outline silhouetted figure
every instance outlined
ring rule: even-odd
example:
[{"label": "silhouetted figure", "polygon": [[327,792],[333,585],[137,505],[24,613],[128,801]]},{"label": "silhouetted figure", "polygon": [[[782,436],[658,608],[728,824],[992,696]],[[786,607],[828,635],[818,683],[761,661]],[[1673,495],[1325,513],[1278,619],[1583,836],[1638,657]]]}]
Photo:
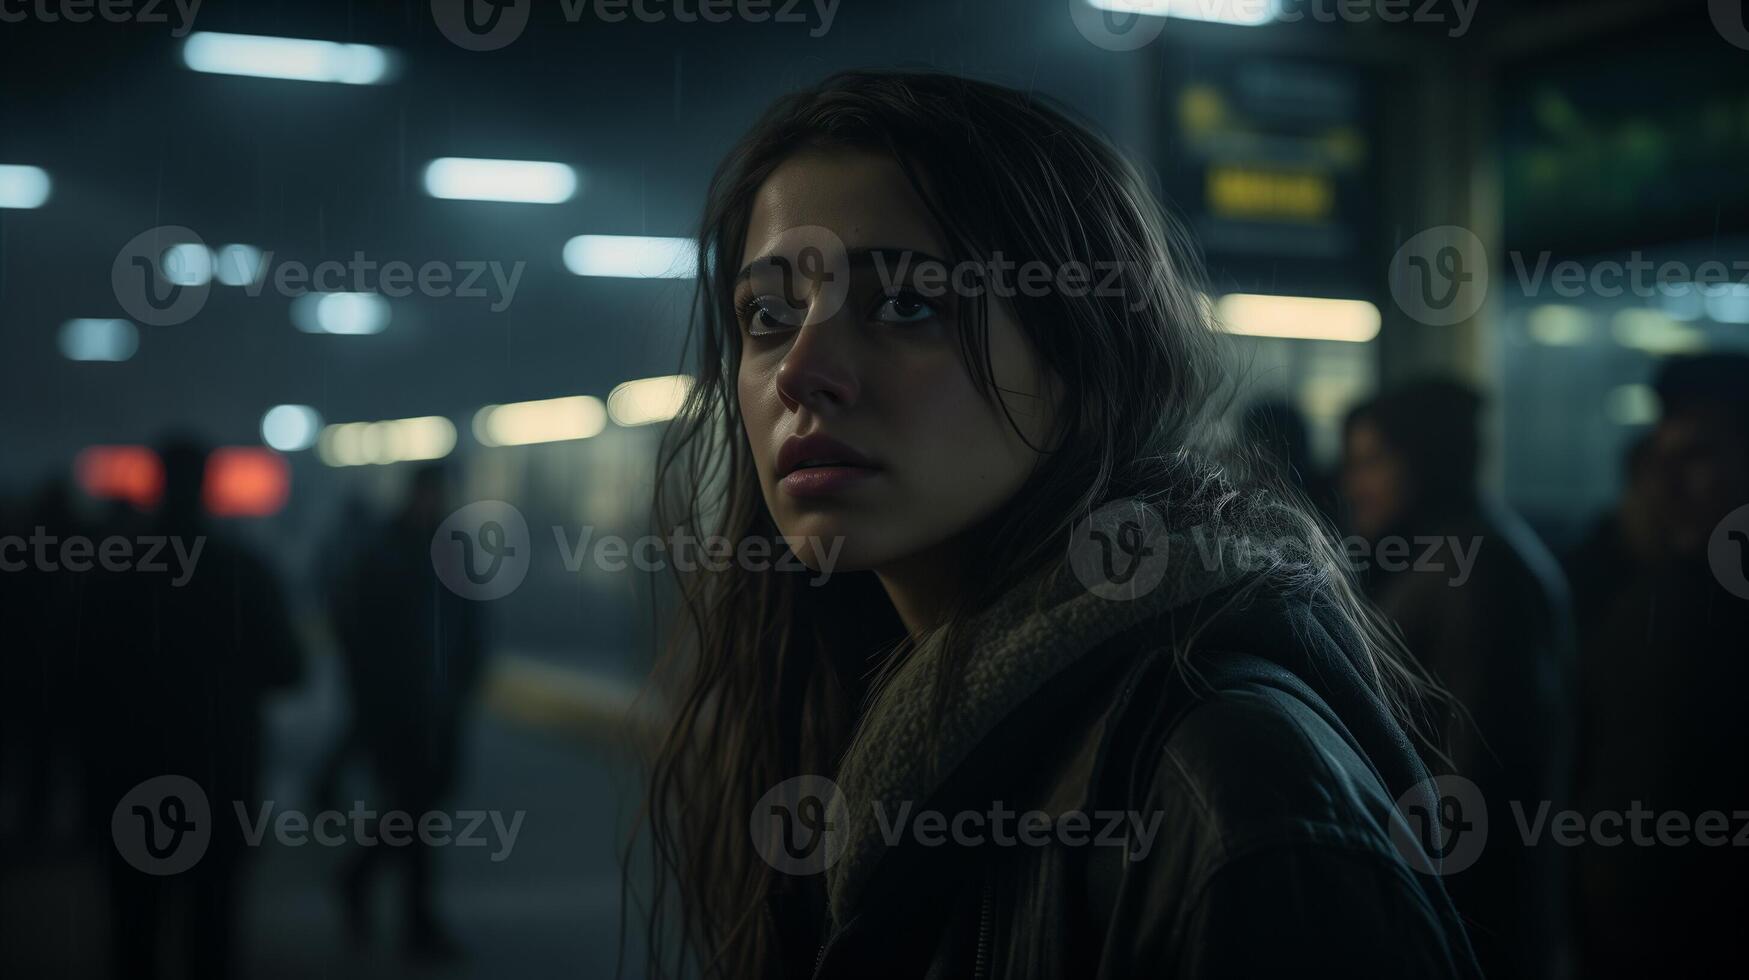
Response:
[{"label": "silhouetted figure", "polygon": [[[480,604],[455,594],[437,578],[432,559],[432,538],[450,507],[445,470],[434,464],[416,472],[405,506],[391,521],[366,535],[350,570],[336,587],[332,615],[346,662],[354,711],[353,728],[358,746],[370,764],[380,799],[372,801],[378,814],[400,809],[414,817],[439,808],[453,789],[458,775],[464,724],[479,681],[484,653],[483,621]],[[403,847],[363,846],[343,879],[349,926],[356,941],[368,936],[368,885],[387,861],[403,863],[407,953],[420,958],[442,958],[459,952],[436,915],[431,849],[415,840]]]},{"label": "silhouetted figure", "polygon": [[[68,569],[60,559],[59,542],[89,532],[74,516],[69,483],[56,479],[40,487],[26,507],[7,513],[0,535],[12,542],[0,548],[4,588],[0,590],[0,613],[6,626],[6,653],[0,666],[0,833],[16,830],[29,851],[39,850],[57,830],[52,821],[53,807],[72,787],[63,777],[76,769],[76,720],[67,713],[85,623],[75,613],[90,577]],[[38,537],[57,543],[38,550]]]},{"label": "silhouetted figure", "polygon": [[[180,439],[159,449],[165,477],[161,506],[136,541],[129,570],[103,572],[77,618],[91,630],[83,681],[93,700],[84,755],[93,790],[87,806],[109,856],[114,973],[126,977],[158,977],[163,962],[172,976],[219,977],[235,975],[234,942],[246,841],[236,808],[260,814],[259,779],[263,736],[262,703],[267,691],[296,683],[301,673],[299,654],[280,590],[268,567],[210,523],[201,509],[206,451]],[[207,850],[190,869],[162,877],[139,870],[122,859],[119,842],[110,842],[111,811],[132,787],[166,774],[188,777],[203,790],[211,817]],[[162,833],[153,822],[166,813],[153,802],[123,818],[117,833]],[[196,827],[174,846],[186,846],[204,830]]]},{"label": "silhouetted figure", "polygon": [[1623,456],[1623,493],[1613,508],[1597,520],[1562,561],[1573,591],[1575,620],[1578,627],[1581,651],[1591,645],[1591,633],[1610,618],[1609,607],[1619,592],[1631,587],[1645,568],[1663,548],[1653,506],[1656,493],[1651,434],[1636,439]]},{"label": "silhouetted figure", "polygon": [[[1578,789],[1585,814],[1619,810],[1624,816],[1610,831],[1623,839],[1615,846],[1590,845],[1576,851],[1582,973],[1589,977],[1740,975],[1749,963],[1743,923],[1749,920],[1749,849],[1741,846],[1742,815],[1749,812],[1749,713],[1744,706],[1749,677],[1749,543],[1721,522],[1749,500],[1749,356],[1707,355],[1669,362],[1655,381],[1663,408],[1623,504],[1620,527],[1644,529],[1623,538],[1636,544],[1609,574],[1580,579],[1582,607],[1593,612],[1581,629],[1582,738]],[[1676,837],[1656,830],[1660,818],[1674,824],[1682,822]],[[1700,837],[1703,814],[1725,824]],[[1641,812],[1642,842],[1633,840],[1634,810]]]},{"label": "silhouetted figure", "polygon": [[1312,457],[1307,421],[1298,408],[1285,400],[1272,399],[1256,402],[1245,410],[1242,422],[1245,433],[1266,459],[1289,484],[1298,488],[1322,515],[1334,523],[1336,516],[1336,495],[1334,486]]},{"label": "silhouetted figure", "polygon": [[1393,390],[1353,410],[1346,421],[1342,487],[1355,532],[1370,542],[1368,592],[1402,630],[1409,649],[1469,713],[1473,725],[1456,712],[1437,720],[1451,765],[1428,759],[1435,772],[1453,771],[1475,782],[1484,795],[1494,830],[1476,864],[1446,876],[1446,887],[1471,927],[1471,937],[1486,976],[1540,978],[1558,974],[1569,954],[1563,849],[1548,845],[1525,848],[1517,837],[1508,801],[1566,800],[1572,748],[1571,678],[1574,641],[1567,588],[1556,562],[1522,521],[1478,491],[1481,398],[1457,382],[1430,380]]},{"label": "silhouetted figure", "polygon": [[[329,610],[336,610],[346,588],[351,585],[350,577],[365,548],[376,543],[370,533],[377,524],[370,507],[362,496],[352,495],[344,499],[317,552],[319,565],[312,576],[316,583],[321,601]],[[333,743],[323,754],[312,777],[310,796],[318,810],[341,809],[343,802],[339,795],[343,778],[359,753],[360,745],[355,714],[349,713],[342,721]]]}]

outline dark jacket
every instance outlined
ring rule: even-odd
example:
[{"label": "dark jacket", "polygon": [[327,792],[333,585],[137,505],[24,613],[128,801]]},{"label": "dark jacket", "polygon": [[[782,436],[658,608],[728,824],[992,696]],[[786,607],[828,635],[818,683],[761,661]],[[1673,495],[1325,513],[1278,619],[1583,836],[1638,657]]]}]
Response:
[{"label": "dark jacket", "polygon": [[[956,708],[936,737],[923,725],[930,648],[920,648],[869,708],[836,779],[845,801],[846,843],[822,885],[829,913],[816,933],[807,924],[805,886],[774,900],[795,977],[1035,977],[1228,976],[1471,977],[1479,975],[1465,934],[1425,853],[1392,843],[1398,800],[1433,807],[1420,759],[1353,662],[1360,641],[1315,597],[1292,597],[1269,582],[1255,584],[1229,567],[1197,570],[1195,556],[1175,547],[1182,569],[1133,602],[1101,599],[1059,571],[1039,590],[1019,588],[979,622]],[[907,830],[889,839],[906,802],[948,815],[982,813],[980,843],[927,845]],[[1049,814],[1048,844],[1018,844],[1021,812]],[[1057,835],[1078,832],[1078,813],[1088,815],[1085,840]],[[1014,814],[1000,838],[995,827],[1002,811]],[[1128,814],[1122,835],[1111,821],[1114,811]]]},{"label": "dark jacket", "polygon": [[[1622,842],[1570,848],[1576,868],[1575,910],[1580,936],[1580,975],[1590,978],[1742,975],[1749,948],[1743,925],[1749,918],[1749,766],[1749,714],[1742,705],[1749,678],[1749,601],[1729,592],[1714,569],[1700,560],[1615,569],[1620,579],[1608,593],[1589,595],[1587,605],[1602,614],[1586,623],[1581,674],[1583,737],[1575,808],[1587,816],[1614,810],[1623,829],[1601,828]],[[1685,815],[1680,830],[1669,836],[1652,830],[1671,813]],[[1631,822],[1638,819],[1649,841],[1666,841],[1657,847],[1637,844]],[[1723,829],[1709,828],[1710,847],[1698,833],[1702,819],[1721,820]]]},{"label": "dark jacket", "polygon": [[[1533,812],[1539,800],[1569,807],[1574,746],[1574,628],[1564,574],[1528,526],[1497,502],[1468,500],[1438,516],[1419,521],[1398,536],[1412,543],[1412,566],[1373,577],[1371,593],[1382,611],[1399,625],[1409,650],[1468,714],[1449,713],[1439,733],[1452,769],[1474,783],[1504,831],[1514,803]],[[1556,976],[1570,956],[1567,902],[1570,848],[1531,845],[1498,831],[1478,860],[1446,882],[1455,905],[1468,924],[1480,963],[1494,980]]]}]

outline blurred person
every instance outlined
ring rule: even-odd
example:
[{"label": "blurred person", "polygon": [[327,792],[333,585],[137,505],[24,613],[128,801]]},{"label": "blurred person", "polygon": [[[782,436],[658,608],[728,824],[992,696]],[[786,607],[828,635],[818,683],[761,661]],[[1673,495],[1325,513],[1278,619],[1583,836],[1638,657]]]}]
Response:
[{"label": "blurred person", "polygon": [[[1623,528],[1649,525],[1649,532],[1624,535],[1634,559],[1602,575],[1582,579],[1581,605],[1596,619],[1585,624],[1581,657],[1582,735],[1578,785],[1582,812],[1640,813],[1649,826],[1673,813],[1692,826],[1709,810],[1730,815],[1726,836],[1736,840],[1742,813],[1749,813],[1749,716],[1741,704],[1749,682],[1749,601],[1727,587],[1722,576],[1734,572],[1741,591],[1745,547],[1730,540],[1723,522],[1732,511],[1749,503],[1749,356],[1711,353],[1669,361],[1654,380],[1662,408],[1622,502]],[[1586,847],[1577,852],[1582,968],[1587,977],[1741,973],[1749,963],[1742,923],[1749,920],[1749,851],[1740,846],[1703,846],[1690,833],[1687,840]],[[1720,563],[1709,562],[1709,543],[1719,550]]]},{"label": "blurred person", "polygon": [[1662,549],[1661,534],[1653,507],[1656,491],[1653,482],[1658,473],[1653,464],[1653,436],[1648,433],[1632,441],[1622,459],[1622,495],[1613,508],[1593,523],[1589,531],[1570,549],[1563,562],[1572,590],[1580,650],[1591,648],[1595,631],[1607,624],[1609,607],[1620,591],[1634,585],[1646,564],[1656,561]]},{"label": "blurred person", "polygon": [[[371,543],[372,534],[360,532],[375,526],[376,518],[364,496],[353,494],[346,496],[315,553],[319,564],[313,575],[321,604],[331,611],[337,609],[347,587],[352,569]],[[321,755],[311,779],[309,795],[317,808],[323,810],[341,808],[341,789],[350,767],[358,757],[361,745],[354,714],[349,712],[343,720],[332,744]]]},{"label": "blurred person", "polygon": [[[156,572],[145,563],[126,571],[98,573],[82,609],[70,622],[85,624],[91,633],[82,650],[82,688],[92,696],[86,721],[85,765],[94,791],[86,803],[95,836],[108,857],[112,918],[112,970],[117,977],[154,977],[167,963],[170,976],[217,977],[237,975],[235,944],[246,842],[235,808],[259,814],[264,699],[269,692],[296,684],[301,675],[300,655],[278,582],[268,566],[208,519],[202,505],[207,449],[192,440],[175,436],[158,448],[164,475],[162,499],[145,532],[166,539],[166,552],[188,557]],[[120,841],[111,842],[111,810],[135,785],[167,774],[188,777],[205,792],[211,819],[207,850],[188,871],[161,877],[133,867],[119,855]],[[126,830],[154,834],[152,821],[170,811],[149,806],[133,813],[143,824],[123,823]]]},{"label": "blurred person", "polygon": [[1255,403],[1247,408],[1242,418],[1242,425],[1246,435],[1290,485],[1297,487],[1322,516],[1334,523],[1336,518],[1336,499],[1334,486],[1317,465],[1312,455],[1308,425],[1305,415],[1295,405],[1284,399],[1267,399]]},{"label": "blurred person", "polygon": [[[367,762],[379,797],[371,808],[381,814],[398,809],[418,818],[437,809],[453,791],[459,775],[465,728],[482,673],[486,640],[481,605],[452,591],[438,579],[432,560],[432,538],[451,508],[448,471],[442,464],[428,464],[414,471],[404,504],[391,519],[360,535],[359,546],[331,591],[331,613],[345,663],[352,708],[350,728],[338,752],[355,745]],[[404,846],[360,845],[341,882],[348,929],[355,944],[367,941],[372,935],[370,886],[391,863],[402,866],[401,909],[405,919],[403,951],[414,959],[450,959],[463,952],[437,911],[432,847],[417,838]]]},{"label": "blurred person", "polygon": [[[1368,592],[1401,629],[1407,647],[1450,693],[1458,707],[1437,726],[1450,770],[1476,783],[1495,821],[1505,828],[1511,801],[1567,800],[1572,752],[1573,635],[1568,589],[1556,562],[1522,520],[1479,490],[1482,398],[1471,388],[1451,380],[1429,380],[1403,385],[1353,409],[1346,422],[1341,486],[1356,534],[1368,544]],[[1481,966],[1490,978],[1560,976],[1571,958],[1564,863],[1558,847],[1527,847],[1498,831],[1473,867],[1451,873],[1445,884],[1468,922]]]},{"label": "blurred person", "polygon": [[1,553],[0,622],[7,623],[7,654],[0,663],[0,842],[15,832],[25,845],[40,850],[58,829],[52,820],[56,807],[77,789],[67,777],[78,769],[75,720],[62,708],[71,701],[73,672],[81,646],[82,621],[74,614],[91,577],[71,571],[59,562],[40,563],[30,550],[32,538],[40,532],[62,540],[88,531],[74,516],[71,485],[62,478],[45,482],[24,506],[7,510],[0,525],[0,536],[12,537],[18,543]]},{"label": "blurred person", "polygon": [[[847,72],[777,102],[730,153],[713,180],[700,233],[699,374],[663,450],[657,522],[671,536],[725,536],[742,559],[681,570],[682,614],[654,688],[675,711],[652,767],[646,812],[656,876],[647,936],[654,973],[718,977],[1290,975],[1475,977],[1468,940],[1424,853],[1392,844],[1398,797],[1431,808],[1425,769],[1402,730],[1423,685],[1349,581],[1333,542],[1273,486],[1231,483],[1212,430],[1228,379],[1188,245],[1121,151],[1038,95],[940,74]],[[1063,829],[1091,813],[1130,814],[1138,825],[1098,847],[1066,835],[1020,842],[1012,817],[1035,810]],[[1086,271],[1089,262],[1129,271],[1119,288],[998,289],[1003,267]],[[982,833],[933,846],[905,831],[906,814],[926,809]],[[812,572],[804,575],[747,559],[749,546],[783,541]],[[938,288],[943,267],[984,266],[988,287]]]},{"label": "blurred person", "polygon": [[[36,794],[30,770],[29,751],[39,727],[28,718],[29,703],[34,697],[31,686],[34,673],[34,639],[27,634],[23,617],[32,606],[30,586],[21,580],[30,567],[17,562],[17,556],[0,550],[0,570],[7,574],[0,592],[0,624],[4,624],[7,642],[17,653],[0,663],[0,859],[4,858],[14,834],[27,832],[22,826],[30,820],[28,800]],[[20,501],[0,496],[0,536],[28,533],[28,508]]]}]

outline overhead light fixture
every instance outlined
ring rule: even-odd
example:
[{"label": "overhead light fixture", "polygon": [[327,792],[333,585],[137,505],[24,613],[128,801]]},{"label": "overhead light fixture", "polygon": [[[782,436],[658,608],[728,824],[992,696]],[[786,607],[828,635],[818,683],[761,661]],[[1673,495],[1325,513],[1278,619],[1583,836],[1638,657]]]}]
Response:
[{"label": "overhead light fixture", "polygon": [[570,199],[577,190],[577,172],[568,165],[552,162],[445,157],[434,160],[426,166],[423,179],[426,192],[435,198],[522,203],[559,203]]},{"label": "overhead light fixture", "polygon": [[229,286],[245,286],[259,278],[263,257],[261,250],[253,246],[244,244],[227,244],[216,250],[213,264],[217,279],[223,284]]},{"label": "overhead light fixture", "polygon": [[345,335],[364,335],[380,333],[391,320],[390,307],[386,299],[377,293],[349,292],[312,293],[296,297],[290,311],[294,324],[303,332]]},{"label": "overhead light fixture", "polygon": [[321,415],[310,406],[297,404],[281,404],[269,409],[261,419],[261,433],[263,442],[270,447],[281,452],[293,452],[308,449],[317,441],[322,424]]},{"label": "overhead light fixture", "polygon": [[564,245],[563,260],[568,270],[579,276],[633,278],[695,278],[697,274],[696,242],[688,238],[600,235],[581,235],[572,238]]},{"label": "overhead light fixture", "polygon": [[47,200],[50,194],[52,183],[47,172],[37,166],[0,164],[0,208],[23,209],[33,209],[42,206]]},{"label": "overhead light fixture", "polygon": [[1707,316],[1714,321],[1727,324],[1749,324],[1749,284],[1737,282],[1714,285],[1706,290],[1704,303]]},{"label": "overhead light fixture", "polygon": [[68,359],[79,361],[119,362],[129,360],[138,349],[138,331],[133,323],[125,319],[103,318],[80,318],[64,322],[59,335],[59,348]]},{"label": "overhead light fixture", "polygon": [[478,441],[488,447],[525,445],[592,438],[605,430],[608,416],[604,402],[593,396],[570,396],[551,399],[485,406],[474,415],[472,429]]},{"label": "overhead light fixture", "polygon": [[392,72],[394,59],[390,50],[370,45],[283,37],[196,31],[185,41],[182,51],[185,66],[200,72],[280,79],[362,85],[377,84],[388,80]]},{"label": "overhead light fixture", "polygon": [[203,245],[194,243],[180,243],[171,246],[164,251],[160,264],[161,273],[166,280],[177,286],[196,287],[208,284],[213,277],[214,257],[210,249]]},{"label": "overhead light fixture", "polygon": [[1571,346],[1583,344],[1592,337],[1592,316],[1582,307],[1563,304],[1541,304],[1531,309],[1527,316],[1527,331],[1533,341],[1546,346]]},{"label": "overhead light fixture", "polygon": [[1612,317],[1612,333],[1620,345],[1645,351],[1655,355],[1664,355],[1696,352],[1706,348],[1706,335],[1699,330],[1685,325],[1664,313],[1647,308],[1627,308],[1619,311]]},{"label": "overhead light fixture", "polygon": [[1275,20],[1280,16],[1281,0],[1086,0],[1091,6],[1104,11],[1192,20],[1238,26],[1259,26]]},{"label": "overhead light fixture", "polygon": [[693,379],[685,374],[628,381],[616,386],[607,397],[607,409],[612,421],[621,426],[632,427],[669,420],[679,414],[690,389]]},{"label": "overhead light fixture", "polygon": [[443,458],[453,450],[456,440],[455,426],[446,418],[439,415],[394,420],[332,424],[323,429],[317,441],[317,453],[322,462],[333,467],[389,464]]},{"label": "overhead light fixture", "polygon": [[1373,303],[1360,300],[1250,294],[1229,294],[1221,297],[1215,307],[1217,319],[1230,334],[1255,337],[1350,342],[1367,342],[1377,337],[1381,324],[1381,313]]},{"label": "overhead light fixture", "polygon": [[1705,302],[1701,287],[1692,283],[1676,283],[1660,289],[1658,300],[1659,309],[1674,319],[1686,322],[1697,320],[1705,315]]}]

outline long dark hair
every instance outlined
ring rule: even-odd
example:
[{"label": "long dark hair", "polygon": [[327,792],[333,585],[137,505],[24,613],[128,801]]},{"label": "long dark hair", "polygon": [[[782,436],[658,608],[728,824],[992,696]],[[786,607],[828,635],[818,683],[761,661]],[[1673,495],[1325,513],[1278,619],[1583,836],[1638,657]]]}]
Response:
[{"label": "long dark hair", "polygon": [[[667,431],[658,468],[657,526],[697,536],[776,537],[740,422],[736,378],[742,347],[732,297],[755,192],[780,163],[804,148],[850,148],[890,155],[946,236],[949,262],[1043,262],[1050,270],[1078,264],[1121,270],[1122,289],[1049,290],[1008,300],[1035,353],[1061,380],[1060,436],[1018,493],[966,536],[972,567],[986,572],[965,581],[936,637],[944,651],[935,717],[946,709],[968,619],[1032,574],[1060,559],[1074,524],[1105,501],[1133,495],[1154,497],[1210,479],[1209,462],[1225,456],[1212,424],[1230,387],[1195,251],[1139,173],[1114,146],[1038,95],[944,74],[853,71],[778,100],[726,157],[713,178],[699,236],[699,303],[692,337],[695,379],[682,414]],[[790,776],[832,773],[852,735],[857,695],[865,675],[912,648],[871,573],[838,574],[819,587],[800,575],[732,568],[683,575],[671,644],[654,678],[672,719],[653,761],[645,813],[655,865],[648,943],[652,974],[667,975],[664,960],[677,951],[676,973],[685,974],[690,953],[703,976],[769,976],[780,954],[765,903],[782,878],[751,847],[747,818],[760,795]],[[1365,639],[1363,674],[1396,706],[1417,682],[1370,609],[1356,596],[1327,534],[1308,516],[1305,534],[1322,548],[1309,584],[1343,609]],[[993,404],[1002,404],[991,377],[987,296],[958,303],[961,350],[967,369]]]}]

